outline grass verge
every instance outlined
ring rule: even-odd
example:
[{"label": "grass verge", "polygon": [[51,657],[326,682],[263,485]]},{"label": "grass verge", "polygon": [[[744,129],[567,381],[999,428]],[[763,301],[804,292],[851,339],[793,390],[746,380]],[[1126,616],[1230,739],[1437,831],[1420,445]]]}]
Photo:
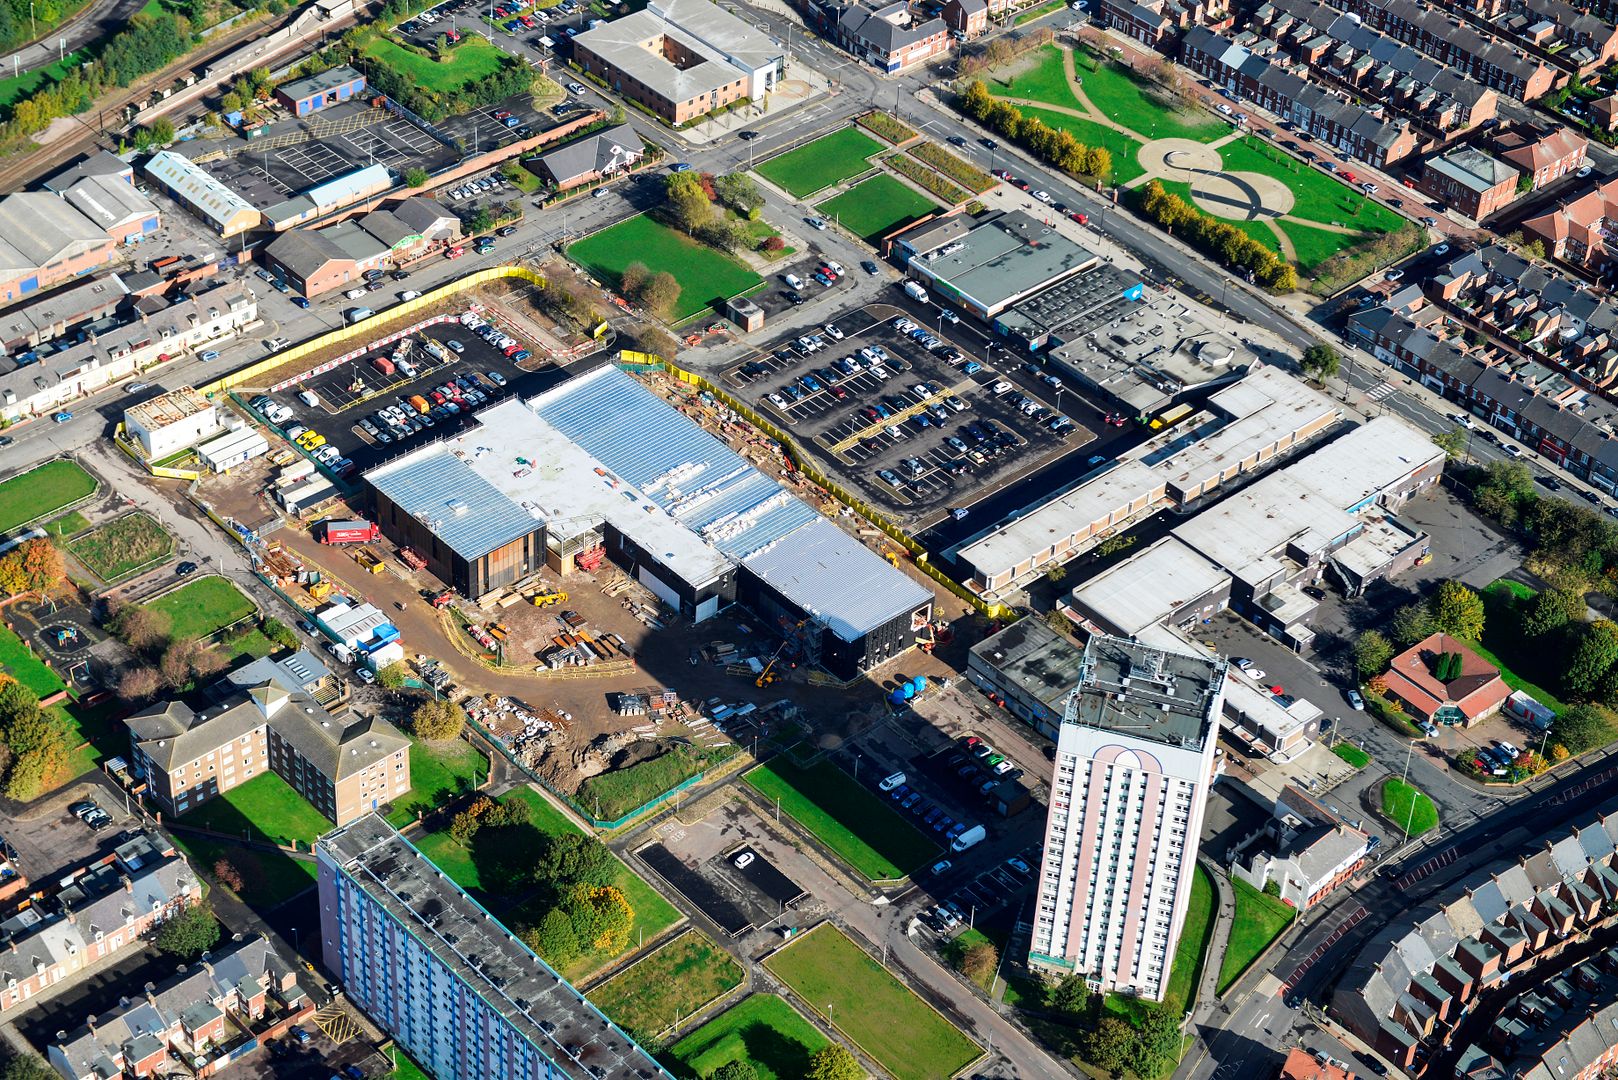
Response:
[{"label": "grass verge", "polygon": [[737,747],[732,744],[699,751],[677,746],[655,757],[622,769],[616,769],[587,778],[581,786],[577,796],[579,805],[589,808],[597,821],[616,821],[682,783],[726,761],[737,752]]},{"label": "grass verge", "polygon": [[777,801],[780,808],[861,874],[876,881],[905,877],[938,851],[936,844],[829,760],[806,768],[782,760],[757,766],[746,774],[745,781],[768,800]]},{"label": "grass verge", "polygon": [[485,38],[474,34],[466,34],[458,45],[453,46],[446,61],[436,61],[405,48],[393,39],[380,35],[372,35],[365,40],[361,52],[374,60],[403,74],[416,84],[433,93],[448,94],[499,71],[507,61],[507,54]]},{"label": "grass verge", "polygon": [[1367,766],[1372,760],[1370,755],[1351,743],[1339,743],[1332,748],[1332,752],[1342,760],[1356,769],[1361,769]]},{"label": "grass verge", "polygon": [[179,823],[263,843],[294,845],[306,851],[316,838],[333,827],[331,822],[311,805],[277,774],[266,771],[226,791],[179,817]]},{"label": "grass verge", "polygon": [[981,1055],[981,1049],[830,923],[824,923],[770,956],[763,965],[792,989],[807,1006],[825,1017],[897,1080],[947,1080]]},{"label": "grass verge", "polygon": [[1404,781],[1390,778],[1383,783],[1381,790],[1381,814],[1400,830],[1408,830],[1409,837],[1417,837],[1438,827],[1438,815],[1436,806],[1428,796]]},{"label": "grass verge", "polygon": [[1295,909],[1277,898],[1268,895],[1239,879],[1231,878],[1234,889],[1235,908],[1228,942],[1220,969],[1216,991],[1221,994],[1233,984],[1276,938],[1282,934],[1296,916]]}]

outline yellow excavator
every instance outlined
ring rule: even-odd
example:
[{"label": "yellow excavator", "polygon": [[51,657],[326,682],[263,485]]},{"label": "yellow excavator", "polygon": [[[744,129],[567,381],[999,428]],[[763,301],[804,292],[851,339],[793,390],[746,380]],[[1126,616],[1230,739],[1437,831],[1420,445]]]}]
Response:
[{"label": "yellow excavator", "polygon": [[569,595],[566,591],[558,591],[538,593],[531,598],[532,604],[537,607],[548,607],[567,602]]}]

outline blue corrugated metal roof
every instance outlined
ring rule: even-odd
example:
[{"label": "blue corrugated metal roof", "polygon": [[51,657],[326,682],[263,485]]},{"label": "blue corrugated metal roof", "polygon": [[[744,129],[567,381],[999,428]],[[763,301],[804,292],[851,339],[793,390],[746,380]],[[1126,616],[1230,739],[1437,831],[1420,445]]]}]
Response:
[{"label": "blue corrugated metal roof", "polygon": [[678,412],[643,385],[616,367],[606,367],[567,384],[531,402],[535,412],[614,474],[733,559],[743,559],[819,517],[814,509],[784,490],[729,447]]},{"label": "blue corrugated metal roof", "polygon": [[436,446],[367,472],[366,479],[402,509],[424,523],[447,546],[467,560],[476,559],[540,527],[541,522],[494,487],[446,448]]},{"label": "blue corrugated metal roof", "polygon": [[764,552],[746,560],[743,565],[803,610],[824,619],[829,629],[841,639],[852,642],[896,617],[913,612],[930,601],[933,593],[887,562],[833,523],[817,514],[814,523],[799,529]]},{"label": "blue corrugated metal roof", "polygon": [[339,205],[391,187],[391,179],[387,167],[381,164],[374,164],[309,188],[303,193],[318,207]]}]

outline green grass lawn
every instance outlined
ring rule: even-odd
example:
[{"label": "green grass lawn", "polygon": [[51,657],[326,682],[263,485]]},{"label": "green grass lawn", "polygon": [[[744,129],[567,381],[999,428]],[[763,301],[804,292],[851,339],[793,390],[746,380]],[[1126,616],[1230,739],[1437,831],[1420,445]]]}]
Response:
[{"label": "green grass lawn", "polygon": [[1514,690],[1523,691],[1559,714],[1568,706],[1538,683],[1518,673],[1503,657],[1513,657],[1517,662],[1517,667],[1527,671],[1530,677],[1547,681],[1559,677],[1562,656],[1538,656],[1532,644],[1521,635],[1520,618],[1524,606],[1538,591],[1518,582],[1499,578],[1480,593],[1487,613],[1482,641],[1468,643],[1481,657],[1497,667],[1504,682]]},{"label": "green grass lawn", "polygon": [[884,173],[866,180],[845,192],[819,204],[816,208],[824,217],[837,219],[838,224],[864,239],[871,241],[899,226],[936,210],[937,204],[892,176]]},{"label": "green grass lawn", "polygon": [[430,743],[412,739],[409,766],[411,789],[403,798],[396,800],[386,820],[399,829],[416,820],[417,812],[428,812],[464,793],[475,789],[487,774],[489,767],[487,757],[468,742],[461,740],[438,743]]},{"label": "green grass lawn", "polygon": [[65,701],[51,708],[57,712],[69,733],[70,744],[74,747],[69,756],[69,778],[75,778],[98,766],[106,758],[128,753],[128,733],[120,719],[130,711],[128,704],[110,696],[97,705],[87,705],[80,701]]},{"label": "green grass lawn", "polygon": [[113,582],[173,552],[173,541],[167,531],[150,515],[141,511],[135,511],[104,524],[68,543],[66,548],[76,559],[104,581]]},{"label": "green grass lawn", "polygon": [[831,1043],[820,1031],[786,1001],[775,994],[756,993],[680,1040],[664,1056],[666,1066],[682,1080],[700,1080],[731,1061],[751,1062],[761,1080],[796,1080],[806,1074],[810,1056]]},{"label": "green grass lawn", "polygon": [[45,85],[56,83],[89,58],[82,52],[75,52],[62,59],[31,72],[12,77],[0,79],[0,107],[5,107]]},{"label": "green grass lawn", "polygon": [[1065,6],[1067,0],[1052,0],[1050,2],[1041,6],[1024,11],[1015,18],[1013,25],[1020,26],[1060,10]]},{"label": "green grass lawn", "polygon": [[1101,113],[1147,139],[1175,137],[1210,143],[1231,131],[1230,126],[1209,114],[1187,106],[1179,106],[1166,99],[1167,92],[1139,81],[1126,68],[1108,61],[1099,61],[1088,53],[1081,52],[1075,55],[1075,67],[1084,93]]},{"label": "green grass lawn", "polygon": [[228,861],[242,877],[244,885],[241,898],[249,907],[261,913],[266,912],[313,886],[317,875],[316,864],[311,860],[295,859],[284,853],[258,850],[193,834],[175,833],[175,842],[194,866],[211,875],[216,864],[221,860]]},{"label": "green grass lawn", "polygon": [[656,1042],[662,1033],[679,1026],[682,1021],[741,984],[745,975],[733,957],[700,932],[690,929],[587,994],[588,998],[616,1023],[641,1041]]},{"label": "green grass lawn", "polygon": [[1408,826],[1409,837],[1418,837],[1438,826],[1438,813],[1432,800],[1418,789],[1404,781],[1390,778],[1383,783],[1381,790],[1381,814],[1402,832]]},{"label": "green grass lawn", "polygon": [[1348,235],[1305,225],[1291,220],[1278,223],[1293,244],[1298,269],[1308,272],[1344,250],[1374,239],[1372,234],[1360,233],[1356,235]]},{"label": "green grass lawn", "polygon": [[867,171],[871,166],[867,158],[884,148],[880,142],[851,125],[756,165],[753,170],[775,185],[801,200],[829,186]]},{"label": "green grass lawn", "polygon": [[1211,214],[1230,224],[1272,251],[1280,253],[1280,242],[1271,228],[1263,221],[1228,218],[1211,210],[1201,202],[1193,197],[1191,185],[1184,181],[1158,180],[1165,191],[1178,196],[1198,209]]},{"label": "green grass lawn", "polygon": [[434,1080],[427,1073],[414,1063],[402,1050],[395,1048],[391,1051],[394,1061],[394,1068],[391,1075],[393,1080]]},{"label": "green grass lawn", "polygon": [[225,650],[233,664],[244,659],[256,659],[268,656],[276,651],[276,646],[261,630],[253,626],[246,626],[245,631],[234,635],[217,647]]},{"label": "green grass lawn", "polygon": [[45,531],[54,539],[60,539],[73,536],[89,527],[89,522],[86,517],[77,511],[71,511],[51,521],[44,526]]},{"label": "green grass lawn", "polygon": [[508,55],[485,38],[475,34],[467,34],[459,45],[452,48],[448,61],[440,62],[424,57],[403,47],[393,39],[379,35],[370,36],[365,41],[362,51],[374,60],[407,76],[415,83],[430,92],[442,94],[450,93],[499,71],[509,60]]},{"label": "green grass lawn", "polygon": [[[505,921],[514,924],[537,921],[542,912],[529,912],[520,905],[514,906],[511,898],[491,897],[484,892],[479,867],[473,851],[454,842],[445,831],[440,831],[414,839],[415,845],[448,876]],[[681,920],[680,913],[658,892],[620,860],[614,884],[622,891],[635,913],[634,930],[636,941],[654,938]],[[578,826],[537,791],[524,787],[507,792],[500,800],[520,799],[529,805],[529,823],[536,832],[554,834],[583,832]],[[572,981],[616,957],[591,955],[561,973]],[[526,857],[522,849],[503,856],[520,860]]]},{"label": "green grass lawn", "polygon": [[982,1049],[929,1006],[833,925],[825,923],[769,957],[763,965],[791,988],[808,1007],[828,1019],[897,1080],[947,1080],[981,1055]]},{"label": "green grass lawn", "polygon": [[568,256],[616,289],[625,268],[638,261],[654,272],[666,271],[674,275],[682,289],[671,315],[671,321],[680,322],[761,284],[763,279],[743,264],[641,214],[583,239],[569,247]]},{"label": "green grass lawn", "polygon": [[1353,744],[1344,742],[1332,747],[1333,753],[1341,759],[1356,769],[1361,769],[1367,766],[1372,759],[1370,755]]},{"label": "green grass lawn", "polygon": [[54,460],[0,482],[0,533],[5,533],[60,509],[93,493],[96,489],[96,481],[78,464],[70,460]]},{"label": "green grass lawn", "polygon": [[333,824],[278,775],[266,770],[181,816],[178,823],[258,841],[298,846],[307,850],[317,837],[333,828]]},{"label": "green grass lawn", "polygon": [[1393,232],[1405,222],[1400,215],[1368,198],[1345,183],[1261,140],[1246,135],[1218,149],[1227,172],[1255,172],[1282,180],[1293,192],[1296,201],[1290,215],[1309,221],[1339,225],[1367,232]]},{"label": "green grass lawn", "polygon": [[746,774],[745,781],[770,801],[779,800],[780,808],[860,873],[874,881],[898,878],[910,873],[939,851],[935,843],[829,760],[806,768],[782,761],[757,766]]},{"label": "green grass lawn", "polygon": [[[1195,994],[1201,979],[1213,925],[1214,886],[1207,873],[1200,865],[1194,871],[1186,918],[1176,948],[1162,1007],[1176,1014],[1182,1013],[1194,1003]],[[1138,998],[1112,993],[1105,996],[1103,1009],[1136,1023],[1147,1003]]]},{"label": "green grass lawn", "polygon": [[64,681],[56,672],[28,650],[21,638],[7,626],[0,624],[0,672],[10,676],[42,698],[58,693],[66,688]]},{"label": "green grass lawn", "polygon": [[994,78],[987,83],[988,87],[995,96],[1021,98],[1080,110],[1084,109],[1067,82],[1061,51],[1052,46],[1036,50],[1031,57],[1031,65],[1009,78]]},{"label": "green grass lawn", "polygon": [[1018,106],[1024,116],[1041,120],[1053,129],[1066,131],[1084,145],[1106,148],[1111,153],[1113,170],[1110,180],[1119,184],[1126,184],[1145,173],[1138,160],[1139,142],[1120,132],[1094,121],[1031,106]]},{"label": "green grass lawn", "polygon": [[1222,994],[1291,923],[1297,912],[1291,906],[1254,888],[1244,881],[1232,877],[1235,899],[1235,908],[1228,942],[1218,977],[1217,992]]},{"label": "green grass lawn", "polygon": [[170,619],[170,634],[174,639],[205,638],[252,613],[256,607],[234,584],[222,577],[212,575],[193,580],[180,588],[144,605],[149,609],[167,614]]}]

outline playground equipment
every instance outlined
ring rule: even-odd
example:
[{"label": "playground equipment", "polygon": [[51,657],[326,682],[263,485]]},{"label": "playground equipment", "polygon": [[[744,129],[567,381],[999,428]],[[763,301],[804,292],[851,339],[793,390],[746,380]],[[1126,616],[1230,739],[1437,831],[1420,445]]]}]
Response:
[{"label": "playground equipment", "polygon": [[79,630],[75,627],[61,627],[54,630],[55,644],[59,649],[73,644],[77,644],[80,638]]}]

